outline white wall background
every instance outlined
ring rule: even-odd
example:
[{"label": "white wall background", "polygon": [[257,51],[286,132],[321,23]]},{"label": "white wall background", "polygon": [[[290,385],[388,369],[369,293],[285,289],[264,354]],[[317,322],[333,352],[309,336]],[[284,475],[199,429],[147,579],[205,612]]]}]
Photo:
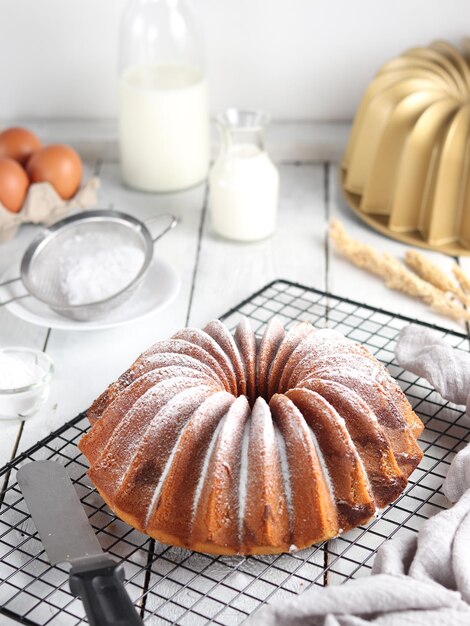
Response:
[{"label": "white wall background", "polygon": [[[352,117],[363,90],[377,68],[387,59],[414,45],[429,43],[433,38],[445,38],[457,43],[464,35],[470,35],[470,3],[466,0],[196,0],[204,14],[212,111],[231,105],[257,106],[269,109],[277,119],[344,120]],[[116,114],[115,98],[118,24],[125,0],[0,0],[0,118],[109,118]]]}]

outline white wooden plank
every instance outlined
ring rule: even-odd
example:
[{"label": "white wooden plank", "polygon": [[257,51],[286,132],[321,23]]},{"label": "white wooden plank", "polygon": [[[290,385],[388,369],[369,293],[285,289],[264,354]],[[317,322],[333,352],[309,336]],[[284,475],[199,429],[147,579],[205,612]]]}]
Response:
[{"label": "white wooden plank", "polygon": [[0,422],[0,467],[7,463],[11,458],[18,435],[20,426],[20,423],[15,420],[11,422]]},{"label": "white wooden plank", "polygon": [[101,172],[102,185],[101,196],[104,205],[112,204],[116,209],[128,212],[141,220],[165,212],[171,212],[181,219],[180,225],[157,244],[156,253],[173,265],[182,277],[182,288],[176,300],[166,309],[145,320],[120,328],[84,333],[80,332],[52,330],[46,351],[54,360],[57,369],[52,383],[50,400],[40,412],[26,423],[19,449],[24,450],[71,418],[87,408],[93,400],[113,380],[128,367],[139,354],[157,340],[167,337],[185,324],[192,283],[198,240],[198,234],[205,190],[203,186],[177,194],[160,195],[140,193],[123,187],[120,182],[118,165],[114,163],[104,163]]},{"label": "white wooden plank", "polygon": [[[332,293],[420,320],[465,333],[465,325],[454,321],[433,311],[426,305],[420,301],[404,294],[388,289],[381,279],[353,265],[335,250],[331,243],[329,254],[329,269],[328,288]],[[411,247],[381,235],[359,220],[343,199],[339,184],[338,171],[335,166],[330,166],[330,218],[337,218],[343,223],[347,231],[351,236],[380,250],[389,253],[402,260],[406,250]],[[425,250],[424,254],[442,269],[450,272],[453,261],[451,257]]]},{"label": "white wooden plank", "polygon": [[270,238],[256,243],[237,243],[220,238],[212,233],[210,223],[210,213],[206,214],[194,295],[189,321],[191,325],[202,326],[209,320],[218,316],[272,280],[283,278],[302,283],[322,289],[325,285],[324,242],[325,219],[324,200],[324,178],[322,165],[280,165],[281,191],[277,232]]}]

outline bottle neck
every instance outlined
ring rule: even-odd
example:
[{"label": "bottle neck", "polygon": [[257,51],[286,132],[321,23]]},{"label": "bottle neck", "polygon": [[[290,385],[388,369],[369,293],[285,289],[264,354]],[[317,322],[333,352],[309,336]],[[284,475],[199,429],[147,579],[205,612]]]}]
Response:
[{"label": "bottle neck", "polygon": [[227,152],[239,149],[243,146],[250,147],[260,152],[265,151],[264,129],[257,129],[235,128],[219,124],[219,128],[221,136],[221,152]]},{"label": "bottle neck", "polygon": [[119,71],[121,76],[127,68],[141,66],[151,67],[160,66],[176,66],[196,70],[202,78],[205,72],[204,63],[204,50],[202,30],[198,11],[190,0],[130,0],[122,16],[120,35]]}]

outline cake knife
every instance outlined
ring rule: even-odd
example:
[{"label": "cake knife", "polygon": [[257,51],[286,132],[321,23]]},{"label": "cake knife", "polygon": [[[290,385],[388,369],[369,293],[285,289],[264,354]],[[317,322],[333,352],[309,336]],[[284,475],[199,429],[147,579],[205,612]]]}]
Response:
[{"label": "cake knife", "polygon": [[22,466],[17,473],[17,480],[33,520],[51,564],[70,562],[69,582],[72,593],[82,599],[90,626],[142,626],[143,622],[137,613],[123,585],[124,575],[124,567],[113,559],[104,554],[66,470],[62,465],[51,461],[34,461]]}]

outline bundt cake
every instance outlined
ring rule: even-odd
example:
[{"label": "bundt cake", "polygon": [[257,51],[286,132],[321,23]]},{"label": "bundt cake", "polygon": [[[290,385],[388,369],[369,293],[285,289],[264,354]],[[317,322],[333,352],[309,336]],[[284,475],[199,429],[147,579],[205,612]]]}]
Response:
[{"label": "bundt cake", "polygon": [[91,465],[87,473],[110,508],[127,523],[165,543],[215,554],[251,554],[278,553],[312,545],[368,521],[377,510],[396,499],[423,455],[416,440],[423,427],[398,385],[368,350],[333,330],[316,328],[303,321],[286,332],[277,320],[270,321],[260,341],[244,317],[232,335],[220,320],[212,321],[203,330],[187,328],[150,348],[92,404],[87,414],[93,428],[78,443]]},{"label": "bundt cake", "polygon": [[355,118],[347,149],[342,162],[344,190],[349,203],[367,223],[391,236],[411,244],[433,248],[451,254],[470,254],[470,55],[443,41],[436,41],[428,47],[410,49],[381,68],[365,92]]}]

